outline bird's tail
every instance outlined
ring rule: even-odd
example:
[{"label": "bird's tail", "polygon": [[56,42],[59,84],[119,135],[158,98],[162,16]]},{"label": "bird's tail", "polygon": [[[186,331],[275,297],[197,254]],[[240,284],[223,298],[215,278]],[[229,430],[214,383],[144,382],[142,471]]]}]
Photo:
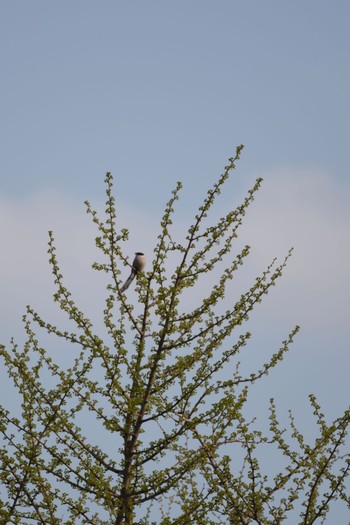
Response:
[{"label": "bird's tail", "polygon": [[135,271],[132,271],[129,277],[128,278],[122,286],[120,290],[123,292],[129,287],[135,277],[136,273]]}]

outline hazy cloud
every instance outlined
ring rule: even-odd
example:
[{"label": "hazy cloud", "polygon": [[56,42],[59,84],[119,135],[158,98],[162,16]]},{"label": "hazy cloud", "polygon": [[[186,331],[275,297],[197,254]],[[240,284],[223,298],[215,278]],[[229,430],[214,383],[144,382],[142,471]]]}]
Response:
[{"label": "hazy cloud", "polygon": [[[350,365],[347,338],[349,311],[347,304],[349,289],[350,246],[348,232],[350,215],[349,204],[349,187],[339,187],[324,173],[316,171],[279,170],[274,173],[263,174],[265,181],[246,217],[238,242],[251,244],[252,252],[241,278],[248,283],[265,268],[274,256],[282,259],[290,247],[294,246],[295,250],[284,276],[254,315],[253,321],[263,356],[271,353],[296,323],[302,325],[302,331],[296,343],[294,357],[288,357],[286,368],[279,373],[282,382],[292,372],[308,392],[326,381],[334,386],[334,404],[338,393],[346,390],[346,371]],[[10,336],[19,332],[21,316],[28,302],[52,320],[57,314],[50,297],[54,289],[47,261],[47,230],[54,229],[58,254],[67,285],[89,314],[97,314],[103,301],[102,276],[93,275],[90,264],[99,256],[94,245],[95,228],[84,212],[82,204],[57,193],[44,192],[27,199],[13,201],[0,196],[0,231],[2,248],[0,289],[1,339],[5,343]],[[150,262],[159,227],[155,218],[141,216],[133,209],[122,207],[118,210],[122,225],[130,229],[130,240],[127,246],[131,257],[136,250],[145,250]],[[180,213],[179,221],[174,224],[175,230],[184,232],[184,221]],[[294,386],[293,381],[289,386],[283,385],[284,391],[292,393]],[[104,204],[99,201],[98,208],[104,210]]]}]

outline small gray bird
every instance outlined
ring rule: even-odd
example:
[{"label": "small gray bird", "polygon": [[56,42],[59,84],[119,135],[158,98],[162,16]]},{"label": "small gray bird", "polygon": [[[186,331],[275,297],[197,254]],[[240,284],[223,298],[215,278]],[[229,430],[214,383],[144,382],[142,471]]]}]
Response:
[{"label": "small gray bird", "polygon": [[136,251],[134,260],[132,266],[132,270],[130,275],[126,281],[121,288],[121,292],[124,292],[130,285],[135,277],[137,273],[141,272],[144,268],[146,263],[145,255],[141,252],[137,252]]}]

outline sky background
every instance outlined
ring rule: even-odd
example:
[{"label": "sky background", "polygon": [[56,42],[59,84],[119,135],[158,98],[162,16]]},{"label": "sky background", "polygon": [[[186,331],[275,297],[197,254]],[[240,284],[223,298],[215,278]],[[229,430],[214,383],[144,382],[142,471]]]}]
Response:
[{"label": "sky background", "polygon": [[218,203],[217,213],[238,204],[258,176],[265,180],[241,230],[241,242],[251,244],[253,251],[241,283],[248,283],[275,256],[281,259],[292,245],[295,252],[282,280],[251,321],[257,335],[250,363],[253,367],[279,345],[296,323],[302,326],[292,351],[271,378],[253,392],[258,409],[263,415],[267,400],[274,395],[282,411],[292,407],[301,425],[308,426],[307,394],[316,393],[327,416],[335,418],[349,405],[349,273],[350,261],[349,220],[350,32],[350,4],[348,0],[244,1],[89,1],[62,2],[3,0],[0,4],[0,224],[1,246],[0,271],[0,342],[7,343],[12,335],[21,338],[21,317],[28,303],[54,317],[56,312],[50,304],[50,273],[47,263],[47,231],[54,228],[63,271],[80,302],[93,314],[99,289],[98,275],[92,279],[90,265],[94,258],[94,229],[84,211],[83,203],[87,198],[98,208],[103,209],[105,171],[113,172],[121,220],[130,230],[130,257],[137,250],[152,253],[161,213],[177,180],[184,183],[176,228],[179,232],[189,223],[209,186],[214,182],[239,143],[246,145],[237,172]]}]

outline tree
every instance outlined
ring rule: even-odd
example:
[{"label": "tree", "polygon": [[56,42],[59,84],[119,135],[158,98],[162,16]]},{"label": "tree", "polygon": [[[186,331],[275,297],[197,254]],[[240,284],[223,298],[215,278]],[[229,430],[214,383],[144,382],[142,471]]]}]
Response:
[{"label": "tree", "polygon": [[[294,523],[306,525],[324,522],[332,502],[339,499],[350,505],[345,483],[350,470],[350,457],[344,450],[350,410],[328,425],[314,396],[309,396],[319,431],[314,443],[308,443],[290,415],[289,437],[279,423],[274,401],[270,403],[269,431],[263,434],[255,421],[247,421],[244,412],[250,386],[266,376],[283,358],[298,331],[296,326],[279,348],[262,367],[247,376],[241,375],[238,360],[251,336],[241,328],[254,308],[268,293],[281,275],[291,253],[278,265],[275,260],[228,309],[224,303],[230,281],[249,253],[249,246],[229,260],[238,228],[261,183],[259,178],[240,206],[230,211],[214,224],[208,224],[208,214],[234,168],[242,149],[241,145],[217,182],[208,192],[182,244],[176,241],[171,232],[174,209],[181,187],[179,182],[166,207],[160,225],[160,235],[147,271],[137,275],[137,304],[133,305],[121,288],[121,271],[129,264],[122,245],[129,238],[127,229],[118,230],[111,174],[106,175],[106,217],[104,222],[86,201],[87,211],[98,229],[96,244],[105,260],[93,264],[95,270],[106,273],[108,280],[103,321],[106,332],[103,337],[97,333],[90,319],[79,309],[65,285],[56,255],[53,234],[49,233],[49,259],[56,287],[54,300],[75,326],[74,331],[63,330],[44,320],[35,310],[28,306],[24,321],[27,341],[21,349],[13,341],[10,349],[1,346],[1,354],[7,373],[20,400],[20,416],[1,406],[1,523],[30,524],[156,524],[169,525],[230,523],[235,525],[260,524],[280,524],[294,511]],[[49,351],[41,346],[34,330],[35,326],[71,345],[72,365],[59,366]],[[226,266],[207,295],[193,308],[186,306],[185,292],[199,289],[223,260]],[[282,456],[279,472],[272,475],[262,470],[261,459],[271,447]],[[175,264],[174,273],[168,273],[169,260]]]}]

